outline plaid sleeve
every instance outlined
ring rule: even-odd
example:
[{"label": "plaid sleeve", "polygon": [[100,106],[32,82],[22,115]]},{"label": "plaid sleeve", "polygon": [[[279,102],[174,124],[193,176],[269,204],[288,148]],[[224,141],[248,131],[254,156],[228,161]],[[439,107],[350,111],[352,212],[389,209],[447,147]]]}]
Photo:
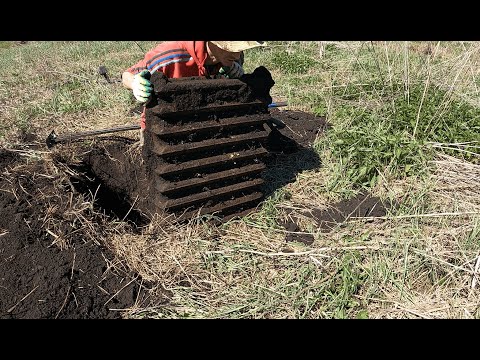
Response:
[{"label": "plaid sleeve", "polygon": [[135,64],[127,69],[125,70],[135,75],[146,69],[147,69],[146,63],[146,59],[144,57],[144,59]]}]

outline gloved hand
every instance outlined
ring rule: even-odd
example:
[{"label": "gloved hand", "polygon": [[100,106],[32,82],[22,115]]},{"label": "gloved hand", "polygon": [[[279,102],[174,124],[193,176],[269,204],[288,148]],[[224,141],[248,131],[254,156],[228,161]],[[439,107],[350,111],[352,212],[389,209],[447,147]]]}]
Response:
[{"label": "gloved hand", "polygon": [[231,67],[225,66],[221,67],[219,71],[219,74],[223,75],[228,78],[240,78],[244,73],[243,67],[237,62],[233,62],[232,66]]},{"label": "gloved hand", "polygon": [[148,70],[143,70],[143,71],[135,75],[132,83],[132,87],[133,93],[135,97],[139,102],[143,103],[147,101],[153,90],[153,86],[149,80],[151,75]]}]

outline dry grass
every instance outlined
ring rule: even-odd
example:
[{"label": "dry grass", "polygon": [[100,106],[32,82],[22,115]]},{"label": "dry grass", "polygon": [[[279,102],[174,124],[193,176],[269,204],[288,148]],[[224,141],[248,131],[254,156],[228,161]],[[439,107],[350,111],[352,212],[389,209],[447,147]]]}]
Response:
[{"label": "dry grass", "polygon": [[[104,237],[111,223],[105,215],[95,210],[93,204],[93,197],[78,196],[69,178],[79,176],[74,170],[47,151],[26,148],[5,149],[21,156],[20,160],[13,165],[2,169],[1,177],[2,191],[11,193],[17,201],[22,199],[26,201],[30,209],[24,214],[25,221],[33,221],[29,226],[37,233],[44,232],[45,236],[51,241],[50,246],[57,246],[62,249],[66,249],[72,246],[76,239],[81,239],[85,242],[91,241],[99,245],[103,244]],[[75,164],[75,159],[72,158],[72,151],[67,148],[59,151],[71,160],[68,164]],[[38,214],[30,214],[28,211],[38,211]]]}]

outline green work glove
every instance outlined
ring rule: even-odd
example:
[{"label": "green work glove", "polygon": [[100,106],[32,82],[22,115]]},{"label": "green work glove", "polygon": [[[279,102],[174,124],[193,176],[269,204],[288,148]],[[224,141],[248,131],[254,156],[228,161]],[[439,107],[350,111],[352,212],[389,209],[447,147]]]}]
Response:
[{"label": "green work glove", "polygon": [[219,74],[223,75],[228,78],[234,79],[235,78],[240,78],[244,73],[243,67],[237,62],[233,62],[232,66],[231,67],[225,66],[221,67],[219,71]]},{"label": "green work glove", "polygon": [[153,87],[150,81],[149,81],[151,74],[148,70],[143,70],[143,71],[135,75],[133,80],[132,87],[133,93],[137,101],[144,103],[147,101],[153,91]]}]

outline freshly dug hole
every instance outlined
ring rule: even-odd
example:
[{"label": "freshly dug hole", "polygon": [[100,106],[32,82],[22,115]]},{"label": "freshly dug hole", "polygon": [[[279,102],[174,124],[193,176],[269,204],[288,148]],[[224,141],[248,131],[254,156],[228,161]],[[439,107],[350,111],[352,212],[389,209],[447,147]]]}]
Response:
[{"label": "freshly dug hole", "polygon": [[45,160],[28,151],[13,151],[1,149],[0,154],[0,167],[2,171],[0,178],[0,318],[122,318],[122,312],[109,310],[113,308],[120,310],[126,309],[143,300],[143,292],[128,269],[113,268],[109,264],[115,257],[103,239],[109,233],[111,224],[107,218],[94,210],[81,194],[73,188],[67,174],[73,174],[70,168],[58,161]]}]

